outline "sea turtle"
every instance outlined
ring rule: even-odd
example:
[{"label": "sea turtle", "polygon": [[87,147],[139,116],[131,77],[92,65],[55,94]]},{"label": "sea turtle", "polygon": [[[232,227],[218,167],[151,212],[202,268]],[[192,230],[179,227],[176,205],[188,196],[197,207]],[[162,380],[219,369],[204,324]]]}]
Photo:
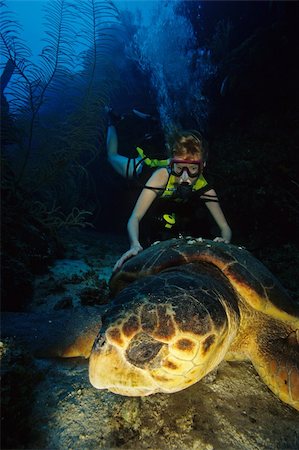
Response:
[{"label": "sea turtle", "polygon": [[103,325],[91,351],[89,366],[89,377],[93,386],[126,396],[145,396],[159,392],[172,393],[191,386],[217,367],[222,360],[250,360],[266,385],[283,401],[299,410],[299,307],[287,294],[280,284],[264,265],[243,248],[207,240],[182,238],[165,241],[152,246],[124,264],[123,268],[111,278],[111,290],[116,297],[103,318]]},{"label": "sea turtle", "polygon": [[265,383],[280,399],[299,411],[299,308],[271,273],[245,249],[232,245],[206,240],[182,238],[169,240],[153,245],[125,263],[122,269],[112,277],[110,284],[113,300],[104,308],[85,308],[81,310],[57,311],[50,314],[2,314],[2,332],[5,337],[19,335],[40,356],[89,357],[89,378],[94,387],[127,396],[144,396],[160,392],[170,393],[182,390],[197,382],[215,368],[223,360],[250,360]]}]

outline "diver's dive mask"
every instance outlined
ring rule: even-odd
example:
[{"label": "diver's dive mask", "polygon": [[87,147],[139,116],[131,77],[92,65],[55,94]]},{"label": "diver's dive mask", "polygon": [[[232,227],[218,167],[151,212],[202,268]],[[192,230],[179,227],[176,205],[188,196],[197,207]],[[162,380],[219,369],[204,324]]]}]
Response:
[{"label": "diver's dive mask", "polygon": [[172,159],[170,164],[171,174],[177,177],[181,177],[183,174],[185,170],[190,178],[195,178],[199,177],[202,171],[202,161],[200,160],[192,160]]}]

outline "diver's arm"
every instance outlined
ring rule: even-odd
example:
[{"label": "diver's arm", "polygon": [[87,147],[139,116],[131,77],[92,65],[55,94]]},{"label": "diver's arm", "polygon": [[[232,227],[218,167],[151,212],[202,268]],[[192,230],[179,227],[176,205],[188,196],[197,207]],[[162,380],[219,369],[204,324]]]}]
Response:
[{"label": "diver's arm", "polygon": [[127,228],[129,239],[130,245],[129,256],[134,255],[138,253],[143,250],[143,249],[139,241],[139,224],[145,214],[153,202],[157,194],[153,191],[145,188],[140,195],[138,199],[134,209],[128,221]]},{"label": "diver's arm", "polygon": [[201,196],[202,199],[205,200],[206,205],[211,214],[218,226],[221,232],[221,238],[217,237],[213,240],[218,241],[223,241],[229,243],[231,239],[232,232],[228,224],[221,208],[218,201],[217,195],[215,190],[211,189]]},{"label": "diver's arm", "polygon": [[[139,224],[142,219],[155,199],[160,189],[165,187],[168,179],[168,174],[167,169],[163,168],[154,172],[153,174],[146,184],[146,187],[142,191],[138,199],[130,217],[128,223],[127,227],[131,248],[135,246],[140,246],[139,239]],[[153,188],[159,188],[156,190]]]},{"label": "diver's arm", "polygon": [[[115,265],[113,271],[119,269],[127,259],[138,254],[143,249],[139,241],[139,224],[145,214],[155,199],[160,189],[165,188],[168,178],[168,172],[165,168],[161,168],[154,172],[154,173],[146,184],[146,187],[142,191],[130,216],[127,227],[130,244],[130,249],[125,253],[122,256]],[[159,188],[156,190],[153,188]]]}]

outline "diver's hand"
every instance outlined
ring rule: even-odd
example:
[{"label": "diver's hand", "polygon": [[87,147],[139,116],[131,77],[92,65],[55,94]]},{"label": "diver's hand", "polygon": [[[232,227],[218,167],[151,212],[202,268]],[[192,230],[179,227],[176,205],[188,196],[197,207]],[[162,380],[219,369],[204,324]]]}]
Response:
[{"label": "diver's hand", "polygon": [[227,224],[223,226],[222,225],[220,232],[221,230],[221,237],[218,237],[214,238],[215,243],[216,242],[219,242],[230,243],[232,235],[232,232],[229,226]]},{"label": "diver's hand", "polygon": [[229,244],[230,242],[229,240],[225,239],[222,237],[217,237],[212,240],[215,242],[221,242]]},{"label": "diver's hand", "polygon": [[143,247],[139,244],[135,244],[137,245],[132,246],[128,251],[124,253],[121,257],[116,263],[113,269],[113,273],[114,272],[120,269],[124,263],[126,261],[139,253],[143,250]]}]

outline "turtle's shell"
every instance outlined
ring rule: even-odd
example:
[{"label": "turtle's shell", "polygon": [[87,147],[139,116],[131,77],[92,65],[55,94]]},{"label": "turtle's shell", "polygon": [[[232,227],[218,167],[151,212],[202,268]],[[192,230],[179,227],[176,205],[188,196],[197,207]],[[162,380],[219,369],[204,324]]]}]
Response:
[{"label": "turtle's shell", "polygon": [[210,264],[220,269],[245,302],[253,308],[275,318],[294,323],[298,326],[299,314],[299,305],[292,300],[280,283],[263,264],[242,247],[220,243],[208,240],[179,238],[161,242],[157,245],[153,245],[124,264],[122,269],[111,278],[110,287],[113,297],[130,283],[135,280],[150,275],[156,274],[170,268],[196,262]]},{"label": "turtle's shell", "polygon": [[223,359],[234,360],[251,360],[259,374],[272,391],[287,403],[299,410],[299,347],[298,343],[299,315],[298,307],[271,273],[245,249],[231,245],[193,239],[173,239],[152,246],[127,262],[119,272],[111,278],[110,287],[115,296],[103,319],[103,326],[94,344],[90,358],[89,373],[91,382],[97,389],[108,389],[115,393],[131,396],[144,396],[159,392],[171,393],[184,389],[198,381],[217,366]]}]

